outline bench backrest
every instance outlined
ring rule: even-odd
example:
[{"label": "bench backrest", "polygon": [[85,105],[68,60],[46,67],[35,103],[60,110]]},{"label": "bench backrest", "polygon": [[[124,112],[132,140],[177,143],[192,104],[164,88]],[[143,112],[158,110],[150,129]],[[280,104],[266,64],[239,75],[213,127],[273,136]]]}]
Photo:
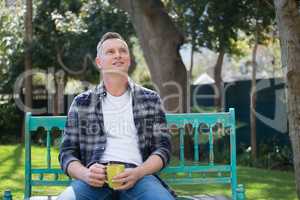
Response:
[{"label": "bench backrest", "polygon": [[[196,113],[174,114],[167,114],[167,122],[168,126],[171,131],[175,129],[175,126],[179,139],[179,162],[176,163],[169,166],[162,171],[163,174],[173,176],[166,176],[165,181],[172,184],[230,184],[232,192],[232,199],[236,199],[237,193],[236,152],[235,114],[234,108],[230,108],[229,112],[209,113]],[[227,163],[223,163],[215,162],[215,154],[214,152],[215,140],[225,136],[229,138],[227,149],[223,149],[228,151],[230,159]],[[193,138],[193,161],[187,160],[185,158],[185,147],[186,149],[185,143],[187,131],[187,125],[189,125],[193,133],[188,135]],[[200,158],[201,152],[205,150],[208,152],[208,159]],[[203,138],[207,138],[209,139],[203,143]]]},{"label": "bench backrest", "polygon": [[[164,180],[173,184],[200,184],[219,183],[231,185],[233,199],[236,199],[237,180],[236,167],[236,147],[235,124],[235,117],[234,110],[232,107],[229,112],[211,113],[197,113],[175,114],[166,114],[168,126],[171,130],[177,130],[177,135],[179,138],[179,158],[175,165],[172,165],[166,168],[161,172],[165,175]],[[52,167],[51,148],[53,141],[53,128],[63,130],[66,122],[66,116],[32,116],[30,112],[26,114],[25,129],[25,200],[30,197],[32,186],[41,185],[53,186],[62,185],[68,185],[71,180],[64,177],[61,169],[56,166]],[[44,128],[46,135],[45,139],[46,151],[45,166],[36,168],[32,166],[31,157],[31,135],[41,127]],[[230,145],[230,161],[226,164],[219,164],[215,163],[214,155],[214,139],[228,134]],[[184,156],[186,128],[188,123],[193,129],[193,150],[194,158],[193,162],[186,160]],[[209,158],[207,162],[203,162],[200,156],[201,148],[203,148],[208,145],[208,152]],[[201,143],[201,138],[205,136],[209,138],[207,144]],[[53,175],[51,179],[45,177],[50,174]],[[202,176],[195,175],[193,174],[201,174]]]}]

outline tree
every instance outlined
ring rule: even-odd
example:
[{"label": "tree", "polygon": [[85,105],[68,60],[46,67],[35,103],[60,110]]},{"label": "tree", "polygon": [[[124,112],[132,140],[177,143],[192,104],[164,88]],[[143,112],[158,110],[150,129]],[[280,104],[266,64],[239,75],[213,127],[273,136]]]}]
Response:
[{"label": "tree", "polygon": [[25,7],[18,6],[12,7],[7,7],[2,0],[0,7],[0,93],[11,94],[13,93],[13,85],[16,78],[24,69],[24,29]]},{"label": "tree", "polygon": [[[26,8],[25,27],[25,40],[24,38],[25,44],[25,72],[30,72],[32,68],[32,40],[33,36],[32,19],[32,0],[26,0]],[[25,112],[29,112],[32,107],[32,77],[31,75],[25,77]]]},{"label": "tree", "polygon": [[186,105],[186,99],[181,97],[186,97],[186,70],[179,54],[179,49],[183,42],[183,36],[175,26],[172,20],[166,11],[163,3],[159,0],[115,0],[114,3],[120,8],[129,13],[132,22],[143,50],[144,56],[150,71],[152,80],[156,85],[163,99],[163,102],[166,110],[170,112],[181,112],[185,111]]},{"label": "tree", "polygon": [[286,73],[285,76],[287,87],[287,100],[289,128],[289,134],[292,146],[293,152],[293,157],[295,173],[296,187],[298,197],[300,200],[300,125],[299,121],[300,117],[300,53],[300,23],[299,2],[295,0],[274,0],[276,15],[277,24],[279,29],[279,33],[281,48],[281,55],[282,65]]},{"label": "tree", "polygon": [[201,25],[200,34],[198,40],[198,44],[202,46],[206,47],[214,51],[218,52],[218,57],[214,69],[214,77],[218,94],[215,99],[215,104],[219,110],[221,110],[222,90],[222,80],[221,76],[222,72],[222,66],[225,53],[231,54],[234,50],[232,45],[233,41],[237,40],[238,29],[241,29],[241,19],[243,19],[242,11],[246,13],[245,5],[244,2],[231,0],[231,1],[222,2],[216,1],[208,1],[205,8],[204,15],[199,19],[200,27]]},{"label": "tree", "polygon": [[[266,38],[273,24],[274,18],[274,12],[271,0],[258,1],[234,1],[234,0],[223,2],[211,0],[213,1],[177,0],[172,0],[167,3],[170,15],[174,16],[174,18],[178,26],[185,35],[187,39],[186,41],[192,44],[192,52],[195,50],[201,51],[201,47],[207,47],[219,53],[214,70],[214,76],[219,93],[219,97],[215,99],[215,103],[220,111],[222,106],[221,99],[223,99],[222,89],[222,65],[225,53],[239,56],[243,54],[236,45],[236,41],[251,38],[249,44],[253,46],[252,57],[253,74],[251,98],[250,118],[251,126],[251,137],[252,157],[254,161],[256,158],[256,118],[255,114],[256,90],[255,86],[256,80],[256,52],[259,44],[265,44],[268,38]],[[246,33],[246,38],[242,38],[239,34],[239,32]]]},{"label": "tree", "polygon": [[99,83],[99,75],[95,66],[94,61],[96,54],[96,46],[101,36],[108,31],[117,31],[123,35],[128,40],[134,34],[133,29],[125,13],[111,6],[104,0],[83,1],[79,0],[64,1],[60,0],[53,0],[49,1],[39,1],[37,4],[37,13],[34,19],[34,32],[35,36],[34,41],[34,49],[33,53],[34,59],[34,67],[41,69],[48,70],[53,76],[54,89],[52,97],[52,110],[55,115],[63,112],[63,95],[65,86],[69,77],[94,83]]},{"label": "tree", "polygon": [[[45,0],[32,1],[35,10],[33,17],[33,37],[29,38],[31,42],[25,42],[24,32],[25,26],[25,8],[17,6],[13,8],[5,8],[5,1],[1,1],[0,24],[1,29],[0,32],[1,39],[0,48],[0,88],[2,92],[13,94],[13,87],[18,76],[24,71],[25,56],[24,52],[26,49],[27,55],[32,54],[33,59],[27,59],[26,63],[32,63],[32,69],[36,69],[46,71],[55,78],[50,84],[55,84],[54,94],[50,90],[54,110],[56,114],[63,112],[63,105],[58,105],[59,99],[63,97],[64,87],[69,77],[94,83],[99,83],[99,74],[94,64],[94,59],[96,55],[96,46],[102,34],[108,31],[117,31],[121,33],[127,41],[130,41],[130,37],[135,36],[132,26],[126,13],[108,4],[106,0],[93,0],[89,1],[79,0],[72,0],[68,1],[56,0],[51,1]],[[130,70],[133,71],[135,62],[133,57],[133,65]],[[131,42],[129,42],[129,48],[131,48]],[[60,95],[57,94],[60,90]],[[25,94],[32,94],[30,92]]]},{"label": "tree", "polygon": [[249,31],[249,17],[251,10],[251,8],[248,1],[244,1],[232,0],[228,1],[206,0],[202,1],[188,0],[185,1],[181,0],[170,0],[168,3],[168,7],[170,11],[170,15],[174,17],[178,27],[180,27],[182,32],[184,32],[188,42],[192,43],[192,50],[199,50],[204,47],[209,48],[209,49],[218,53],[218,57],[215,64],[214,71],[214,77],[217,89],[216,93],[215,104],[220,111],[221,109],[223,96],[222,91],[222,66],[225,53],[230,54],[240,54],[239,49],[235,48],[234,42],[237,41],[239,31]]},{"label": "tree", "polygon": [[169,14],[176,25],[179,29],[184,35],[185,39],[185,43],[191,44],[190,62],[190,66],[186,66],[187,72],[187,112],[190,112],[190,103],[191,99],[190,88],[191,81],[194,65],[194,51],[201,51],[202,44],[199,44],[198,38],[201,37],[201,23],[199,23],[199,19],[200,19],[205,15],[205,11],[208,5],[208,1],[186,0],[182,1],[182,0],[172,0],[168,1],[164,1]]},{"label": "tree", "polygon": [[250,123],[251,135],[250,133],[251,141],[251,155],[254,162],[257,160],[257,150],[256,127],[256,83],[257,61],[256,61],[258,45],[268,45],[267,41],[270,39],[268,35],[271,32],[274,25],[274,17],[275,15],[272,3],[268,0],[261,1],[257,0],[249,7],[252,8],[252,12],[249,12],[253,19],[254,23],[250,23],[250,29],[248,35],[252,34],[252,36],[249,42],[253,47],[252,54],[252,79],[251,83],[250,104]]}]

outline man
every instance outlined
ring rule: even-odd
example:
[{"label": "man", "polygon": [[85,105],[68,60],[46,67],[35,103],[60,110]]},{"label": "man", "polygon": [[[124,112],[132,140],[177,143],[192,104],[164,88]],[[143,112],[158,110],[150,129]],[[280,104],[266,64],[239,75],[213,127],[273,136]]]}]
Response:
[{"label": "man", "polygon": [[118,33],[108,32],[101,39],[97,47],[96,63],[102,74],[103,82],[94,89],[83,93],[77,96],[70,107],[59,156],[59,160],[62,168],[66,174],[75,179],[70,186],[57,199],[72,199],[81,200],[85,199],[98,200],[110,199],[115,192],[106,185],[105,165],[111,161],[125,164],[126,170],[115,177],[114,181],[123,184],[117,189],[120,200],[135,200],[139,199],[146,200],[168,200],[174,199],[155,174],[168,164],[170,157],[170,136],[166,126],[165,114],[162,108],[159,94],[135,84],[128,76],[128,71],[130,64],[130,56],[128,47],[125,41]]}]

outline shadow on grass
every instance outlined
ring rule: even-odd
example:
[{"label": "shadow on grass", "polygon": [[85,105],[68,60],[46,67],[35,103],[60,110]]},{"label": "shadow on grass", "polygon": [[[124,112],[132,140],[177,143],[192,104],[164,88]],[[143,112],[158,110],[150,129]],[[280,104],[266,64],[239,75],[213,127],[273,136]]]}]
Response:
[{"label": "shadow on grass", "polygon": [[243,183],[246,187],[246,195],[248,192],[253,193],[249,196],[255,196],[255,198],[247,198],[250,199],[257,199],[262,198],[268,200],[275,199],[272,197],[276,197],[276,199],[285,199],[292,200],[296,198],[296,191],[294,182],[291,173],[283,172],[269,172],[267,170],[251,169],[245,169],[239,172],[239,177],[240,181],[239,182]]},{"label": "shadow on grass", "polygon": [[0,180],[11,179],[12,176],[16,173],[17,173],[19,167],[20,167],[22,160],[23,147],[22,145],[18,145],[14,150],[13,153],[2,160],[1,161],[0,163],[3,163],[3,161],[12,160],[12,164],[8,171],[4,173],[4,175],[0,177]]},{"label": "shadow on grass", "polygon": [[0,163],[3,163],[9,160],[12,160],[19,149],[18,148],[22,145],[17,145],[17,146],[14,150],[12,154],[9,154],[5,157],[0,160]]}]

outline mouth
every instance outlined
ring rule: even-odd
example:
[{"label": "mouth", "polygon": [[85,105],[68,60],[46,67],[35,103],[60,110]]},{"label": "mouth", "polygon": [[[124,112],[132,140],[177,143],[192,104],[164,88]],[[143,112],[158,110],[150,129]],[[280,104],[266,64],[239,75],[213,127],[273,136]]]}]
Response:
[{"label": "mouth", "polygon": [[117,61],[119,62],[115,62],[111,65],[116,66],[123,65],[124,63],[125,62]]}]

